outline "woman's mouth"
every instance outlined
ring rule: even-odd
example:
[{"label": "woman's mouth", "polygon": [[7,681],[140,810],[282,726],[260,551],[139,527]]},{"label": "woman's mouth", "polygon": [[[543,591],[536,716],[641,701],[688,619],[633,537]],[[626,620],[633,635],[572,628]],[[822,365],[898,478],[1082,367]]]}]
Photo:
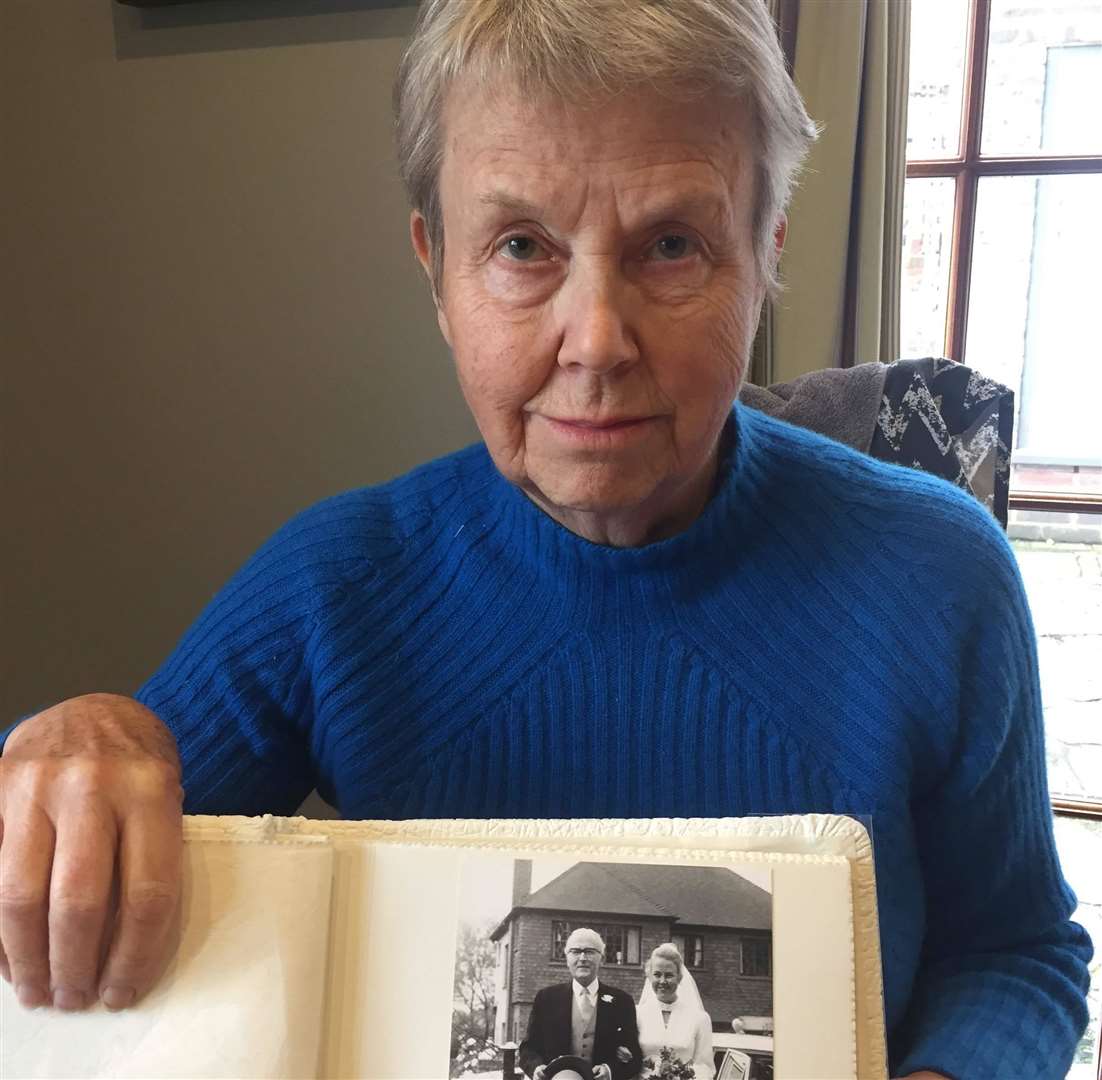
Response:
[{"label": "woman's mouth", "polygon": [[618,417],[602,419],[544,417],[548,425],[559,438],[576,444],[598,446],[612,446],[628,442],[645,433],[655,423],[656,417],[642,416],[638,417]]}]

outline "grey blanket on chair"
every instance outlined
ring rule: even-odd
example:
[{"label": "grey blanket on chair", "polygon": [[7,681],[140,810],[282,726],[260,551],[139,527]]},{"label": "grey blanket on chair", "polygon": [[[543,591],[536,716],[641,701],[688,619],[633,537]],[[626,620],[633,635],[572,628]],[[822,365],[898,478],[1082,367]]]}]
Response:
[{"label": "grey blanket on chair", "polygon": [[741,402],[766,414],[827,436],[863,452],[868,452],[877,423],[888,364],[869,363],[842,369],[827,369],[810,372],[789,382],[774,384],[766,388],[750,384],[745,384],[739,396]]},{"label": "grey blanket on chair", "polygon": [[791,381],[764,388],[747,384],[739,396],[743,403],[775,417],[822,434],[879,459],[917,468],[941,477],[976,496],[1006,528],[1015,396],[1010,389],[946,358],[921,358],[814,371]]}]

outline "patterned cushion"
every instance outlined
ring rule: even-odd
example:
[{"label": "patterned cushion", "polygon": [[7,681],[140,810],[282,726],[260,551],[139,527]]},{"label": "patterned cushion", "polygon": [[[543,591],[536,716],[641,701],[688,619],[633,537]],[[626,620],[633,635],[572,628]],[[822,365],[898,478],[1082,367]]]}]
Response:
[{"label": "patterned cushion", "polygon": [[941,358],[900,360],[888,365],[876,426],[868,453],[877,458],[917,468],[942,477],[971,493],[988,507],[1005,529],[1007,523],[1010,457],[1014,416],[1014,393],[1009,389],[952,360]]}]

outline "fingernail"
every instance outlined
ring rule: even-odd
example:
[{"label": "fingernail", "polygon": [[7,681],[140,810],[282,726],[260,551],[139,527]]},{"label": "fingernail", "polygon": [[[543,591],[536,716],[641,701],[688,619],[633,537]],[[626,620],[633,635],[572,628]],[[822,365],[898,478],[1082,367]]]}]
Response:
[{"label": "fingernail", "polygon": [[87,1003],[86,995],[82,991],[70,988],[56,988],[53,993],[53,1003],[56,1008],[69,1011],[83,1009]]},{"label": "fingernail", "polygon": [[20,984],[16,989],[17,997],[21,1005],[27,1008],[35,1008],[46,1004],[49,1000],[49,996],[44,988],[33,984]]},{"label": "fingernail", "polygon": [[103,989],[101,999],[105,1006],[110,1009],[120,1009],[128,1007],[133,1001],[136,995],[135,988],[110,986]]}]

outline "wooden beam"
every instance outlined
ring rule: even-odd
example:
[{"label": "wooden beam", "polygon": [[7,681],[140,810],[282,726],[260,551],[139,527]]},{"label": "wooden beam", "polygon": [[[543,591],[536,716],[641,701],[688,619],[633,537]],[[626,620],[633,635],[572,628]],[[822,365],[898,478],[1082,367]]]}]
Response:
[{"label": "wooden beam", "polygon": [[1088,800],[1051,797],[1051,803],[1055,816],[1073,818],[1085,820],[1102,820],[1102,802]]},{"label": "wooden beam", "polygon": [[1013,489],[1009,495],[1009,509],[1014,510],[1068,513],[1102,514],[1102,493],[1087,491],[1080,492],[1062,491],[1044,491],[1021,489]]},{"label": "wooden beam", "polygon": [[909,162],[906,169],[907,177],[937,178],[955,177],[963,173],[972,173],[979,177],[990,176],[1028,176],[1102,173],[1102,156],[1092,155],[1080,155],[1064,157],[992,157],[982,158],[974,162],[966,162],[960,158]]}]

